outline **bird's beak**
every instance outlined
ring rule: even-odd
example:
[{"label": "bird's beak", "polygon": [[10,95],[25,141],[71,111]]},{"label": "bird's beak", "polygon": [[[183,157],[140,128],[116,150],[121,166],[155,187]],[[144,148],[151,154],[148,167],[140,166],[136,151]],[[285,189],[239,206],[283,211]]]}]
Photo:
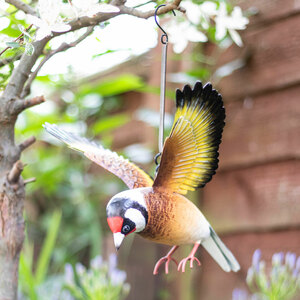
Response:
[{"label": "bird's beak", "polygon": [[114,242],[116,250],[119,250],[120,247],[125,236],[125,235],[120,232],[117,232],[113,234],[114,240]]}]

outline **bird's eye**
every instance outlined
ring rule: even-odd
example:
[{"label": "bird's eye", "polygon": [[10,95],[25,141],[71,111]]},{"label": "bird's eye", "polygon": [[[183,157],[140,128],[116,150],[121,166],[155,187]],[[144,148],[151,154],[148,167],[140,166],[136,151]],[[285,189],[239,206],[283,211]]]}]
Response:
[{"label": "bird's eye", "polygon": [[128,225],[124,225],[122,229],[122,230],[125,234],[129,232],[130,230],[130,226]]}]

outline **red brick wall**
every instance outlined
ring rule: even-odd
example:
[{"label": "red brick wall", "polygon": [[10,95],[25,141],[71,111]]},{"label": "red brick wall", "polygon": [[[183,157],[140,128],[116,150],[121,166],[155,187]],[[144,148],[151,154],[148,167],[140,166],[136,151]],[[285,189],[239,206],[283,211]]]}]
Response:
[{"label": "red brick wall", "polygon": [[[219,80],[215,78],[211,80],[223,95],[226,111],[226,124],[220,151],[220,167],[210,183],[196,195],[202,211],[215,229],[240,262],[242,269],[237,273],[224,273],[203,249],[199,254],[203,266],[183,274],[177,273],[172,265],[172,274],[167,276],[162,275],[154,277],[152,273],[155,261],[167,252],[167,248],[136,238],[127,254],[125,244],[120,252],[127,270],[132,289],[129,299],[136,300],[167,299],[190,300],[194,299],[208,300],[231,299],[232,290],[237,287],[245,287],[245,279],[254,249],[261,248],[264,258],[269,261],[274,252],[291,251],[300,255],[300,64],[300,0],[254,0],[250,1],[240,1],[243,8],[256,7],[259,13],[252,17],[249,27],[243,34],[244,48],[231,47],[222,54],[218,61],[218,67],[237,59],[243,59],[245,64],[242,68]],[[131,123],[136,127],[134,131],[126,129],[131,134],[124,136],[124,130],[115,133],[126,141],[147,143],[151,140],[157,143],[154,131],[138,123]],[[138,107],[159,109],[159,96],[140,94],[127,94],[132,104],[128,110],[132,111]],[[150,53],[150,63],[146,78],[151,85],[159,86],[160,78],[160,46]],[[188,53],[182,61],[173,61],[169,55],[168,72],[176,72],[185,69],[190,64]],[[191,247],[187,246],[183,248],[177,257],[181,257],[188,253]],[[168,110],[174,105],[172,101],[168,101]]]},{"label": "red brick wall", "polygon": [[218,64],[222,65],[238,58],[244,58],[246,54],[245,66],[219,81],[218,87],[224,98],[227,116],[220,156],[220,169],[203,191],[202,210],[216,230],[221,234],[224,241],[240,261],[242,269],[238,274],[223,274],[212,260],[205,255],[196,298],[205,300],[230,299],[233,288],[244,286],[247,269],[251,263],[251,257],[255,249],[260,248],[264,258],[269,261],[274,252],[291,251],[300,254],[300,105],[300,1],[241,1],[243,8],[252,7],[258,8],[258,15],[251,18],[250,26],[243,35],[245,48],[230,47],[220,58]]}]

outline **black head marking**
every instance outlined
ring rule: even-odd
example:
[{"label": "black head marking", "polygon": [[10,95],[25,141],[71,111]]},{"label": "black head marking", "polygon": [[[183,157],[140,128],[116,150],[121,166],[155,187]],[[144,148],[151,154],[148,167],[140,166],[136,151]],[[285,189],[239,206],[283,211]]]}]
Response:
[{"label": "black head marking", "polygon": [[126,210],[130,208],[136,209],[140,211],[144,217],[147,225],[148,219],[148,213],[146,209],[140,204],[139,203],[128,198],[114,198],[109,204],[106,209],[108,219],[110,217],[112,217],[119,216],[123,218],[125,223],[126,218],[125,217]]}]

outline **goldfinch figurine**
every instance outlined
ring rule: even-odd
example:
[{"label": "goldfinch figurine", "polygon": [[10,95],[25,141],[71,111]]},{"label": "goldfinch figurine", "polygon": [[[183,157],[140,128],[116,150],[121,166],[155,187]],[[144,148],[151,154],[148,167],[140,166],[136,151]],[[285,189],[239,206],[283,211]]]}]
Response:
[{"label": "goldfinch figurine", "polygon": [[[218,166],[218,151],[224,125],[225,112],[221,95],[208,83],[203,87],[201,82],[197,82],[192,90],[188,84],[181,90],[176,90],[176,112],[173,126],[170,135],[165,141],[157,176],[154,180],[136,165],[95,143],[67,132],[53,125],[47,123],[43,126],[48,132],[65,143],[71,148],[81,152],[88,158],[117,176],[123,180],[130,189],[114,195],[106,207],[108,224],[113,234],[115,247],[119,249],[125,237],[134,232],[154,242],[173,246],[169,252],[156,263],[153,274],[157,274],[160,266],[165,263],[165,272],[168,273],[170,261],[174,261],[178,266],[178,270],[184,272],[188,261],[192,269],[194,261],[200,266],[200,261],[194,256],[200,244],[201,244],[225,272],[240,270],[239,264],[231,252],[222,242],[204,216],[196,206],[184,196],[187,192],[203,186],[210,181]],[[184,244],[194,244],[191,253],[178,264],[172,256],[178,247]]]}]

